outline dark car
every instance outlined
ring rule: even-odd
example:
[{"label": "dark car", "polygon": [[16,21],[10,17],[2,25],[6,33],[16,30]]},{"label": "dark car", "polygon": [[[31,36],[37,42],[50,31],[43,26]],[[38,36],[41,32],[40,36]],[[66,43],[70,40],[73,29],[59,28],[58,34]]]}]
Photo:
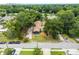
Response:
[{"label": "dark car", "polygon": [[20,41],[16,41],[15,44],[20,44]]},{"label": "dark car", "polygon": [[7,42],[0,42],[0,44],[5,44]]},{"label": "dark car", "polygon": [[12,42],[8,42],[8,44],[20,44],[20,41],[10,41]]},{"label": "dark car", "polygon": [[8,42],[8,44],[12,44],[14,42]]}]

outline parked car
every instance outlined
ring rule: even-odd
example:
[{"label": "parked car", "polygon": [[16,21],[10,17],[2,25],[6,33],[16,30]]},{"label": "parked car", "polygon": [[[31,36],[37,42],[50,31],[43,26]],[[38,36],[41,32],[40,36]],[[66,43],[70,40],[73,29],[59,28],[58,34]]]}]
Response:
[{"label": "parked car", "polygon": [[20,41],[11,41],[9,42],[7,43],[9,44],[20,44]]},{"label": "parked car", "polygon": [[0,42],[0,44],[5,44],[7,42]]}]

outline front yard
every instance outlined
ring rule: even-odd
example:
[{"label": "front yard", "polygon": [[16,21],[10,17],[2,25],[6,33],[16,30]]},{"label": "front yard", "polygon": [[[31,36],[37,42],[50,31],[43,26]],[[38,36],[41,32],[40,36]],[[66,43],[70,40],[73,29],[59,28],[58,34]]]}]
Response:
[{"label": "front yard", "polygon": [[40,34],[33,34],[33,36],[32,40],[35,41],[42,42],[46,41],[46,38],[44,37]]},{"label": "front yard", "polygon": [[54,39],[51,37],[49,37],[44,34],[40,34],[42,33],[38,34],[33,34],[32,42],[33,41],[44,42],[48,42],[57,43],[61,41],[59,40]]}]

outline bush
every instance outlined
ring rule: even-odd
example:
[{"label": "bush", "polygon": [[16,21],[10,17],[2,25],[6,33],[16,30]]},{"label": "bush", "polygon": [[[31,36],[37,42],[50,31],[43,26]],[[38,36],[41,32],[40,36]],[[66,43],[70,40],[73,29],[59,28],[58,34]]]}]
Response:
[{"label": "bush", "polygon": [[29,39],[28,38],[24,38],[23,41],[25,43],[29,41]]},{"label": "bush", "polygon": [[35,48],[34,51],[34,55],[42,55],[43,54],[40,48]]},{"label": "bush", "polygon": [[5,13],[1,13],[0,16],[4,17],[6,14]]},{"label": "bush", "polygon": [[6,48],[3,53],[5,55],[12,55],[15,50],[12,48]]}]

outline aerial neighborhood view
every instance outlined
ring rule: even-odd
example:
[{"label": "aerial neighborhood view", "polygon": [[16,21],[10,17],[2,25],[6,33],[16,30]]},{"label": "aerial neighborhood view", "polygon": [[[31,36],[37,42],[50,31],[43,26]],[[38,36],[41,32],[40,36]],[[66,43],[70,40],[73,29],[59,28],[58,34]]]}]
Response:
[{"label": "aerial neighborhood view", "polygon": [[79,55],[79,4],[1,4],[0,7],[0,55]]}]

